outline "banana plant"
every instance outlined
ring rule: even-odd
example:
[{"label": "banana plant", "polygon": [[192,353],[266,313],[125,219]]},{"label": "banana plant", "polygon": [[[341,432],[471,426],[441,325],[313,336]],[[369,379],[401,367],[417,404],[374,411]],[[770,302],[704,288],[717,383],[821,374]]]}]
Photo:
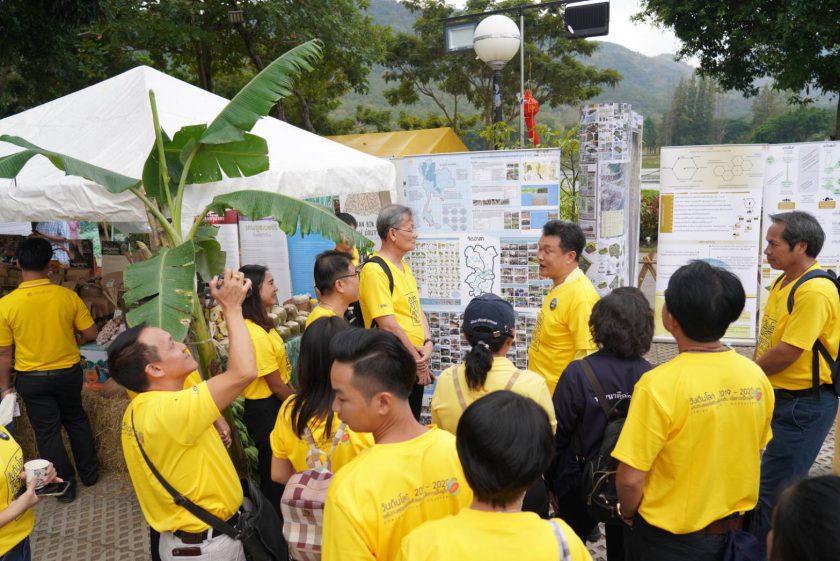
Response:
[{"label": "banana plant", "polygon": [[[155,140],[143,167],[142,177],[135,178],[40,147],[16,136],[0,135],[0,140],[21,147],[22,151],[0,158],[0,178],[14,178],[34,156],[42,156],[68,175],[78,176],[98,184],[111,193],[132,192],[145,206],[152,231],[161,233],[161,246],[151,259],[130,265],[125,273],[125,303],[132,308],[126,316],[129,327],[143,322],[167,330],[175,340],[184,340],[189,333],[198,350],[198,359],[204,373],[211,373],[210,365],[215,357],[215,351],[196,290],[196,273],[206,280],[223,271],[225,257],[216,238],[217,228],[203,223],[207,212],[234,209],[252,218],[273,217],[286,234],[317,232],[336,241],[350,241],[362,250],[373,243],[336,218],[328,208],[285,195],[263,191],[245,190],[218,196],[196,217],[182,217],[182,206],[185,189],[231,177],[254,176],[270,169],[266,139],[250,133],[253,127],[278,101],[291,93],[295,78],[311,70],[322,54],[322,47],[316,39],[291,49],[269,65],[249,82],[222,110],[211,123],[184,126],[170,138],[160,126],[154,92],[149,92]],[[186,235],[182,235],[185,219],[193,220]]]}]

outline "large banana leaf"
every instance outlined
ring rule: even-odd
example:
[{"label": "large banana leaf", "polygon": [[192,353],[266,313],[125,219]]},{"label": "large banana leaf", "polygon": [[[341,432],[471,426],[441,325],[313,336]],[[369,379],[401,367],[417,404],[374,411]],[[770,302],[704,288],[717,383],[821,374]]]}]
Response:
[{"label": "large banana leaf", "polygon": [[201,137],[200,142],[204,144],[220,144],[244,139],[244,133],[250,131],[260,118],[267,115],[273,106],[281,99],[291,94],[295,78],[303,72],[312,70],[312,64],[322,57],[322,47],[319,41],[311,40],[288,51],[270,64],[247,84],[225,107],[208,127]]},{"label": "large banana leaf", "polygon": [[316,232],[339,243],[351,242],[362,251],[372,246],[371,241],[336,217],[328,208],[281,194],[263,191],[243,190],[215,197],[208,208],[219,214],[223,214],[226,209],[234,209],[253,219],[272,216],[283,231],[290,235],[295,234],[299,228],[303,235]]},{"label": "large banana leaf", "polygon": [[196,247],[196,267],[199,274],[205,281],[209,281],[212,277],[223,273],[226,262],[226,252],[222,251],[220,243],[216,239],[218,231],[218,227],[208,224],[204,224],[199,227],[196,233],[194,240]]},{"label": "large banana leaf", "polygon": [[[144,189],[147,195],[157,201],[160,208],[164,208],[168,204],[161,175],[158,146],[153,142],[150,153],[145,162],[142,175]],[[164,149],[167,171],[169,175],[170,197],[174,198],[176,189],[184,167],[180,161],[180,150],[167,151],[166,147],[173,142],[162,128],[161,133]]]},{"label": "large banana leaf", "polygon": [[130,327],[144,322],[150,326],[159,327],[169,332],[173,339],[180,341],[186,337],[192,316],[196,268],[194,242],[190,240],[173,249],[163,247],[152,259],[130,265],[126,271],[125,278],[126,289],[125,300],[127,305],[132,305],[145,300],[140,306],[128,312],[126,319]]},{"label": "large banana leaf", "polygon": [[7,178],[12,178],[16,177],[28,161],[36,155],[45,156],[57,168],[63,171],[68,175],[78,176],[98,184],[113,193],[118,193],[140,185],[140,180],[120,174],[116,172],[87,163],[77,159],[41,148],[19,137],[7,135],[0,135],[0,141],[9,143],[26,149],[22,151],[5,157],[0,157],[0,177]]}]

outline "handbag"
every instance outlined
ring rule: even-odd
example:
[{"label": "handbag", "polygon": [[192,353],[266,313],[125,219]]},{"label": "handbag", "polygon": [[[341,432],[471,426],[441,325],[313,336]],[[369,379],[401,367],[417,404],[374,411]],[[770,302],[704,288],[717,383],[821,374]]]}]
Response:
[{"label": "handbag", "polygon": [[240,478],[244,497],[238,521],[233,525],[219,518],[196,504],[172,487],[153,464],[144,449],[135,429],[133,411],[131,417],[133,433],[141,454],[149,468],[162,486],[172,497],[175,503],[203,522],[232,539],[242,542],[246,558],[250,561],[287,561],[287,549],[280,530],[282,523],[274,508],[270,505],[254,482],[249,478]]}]

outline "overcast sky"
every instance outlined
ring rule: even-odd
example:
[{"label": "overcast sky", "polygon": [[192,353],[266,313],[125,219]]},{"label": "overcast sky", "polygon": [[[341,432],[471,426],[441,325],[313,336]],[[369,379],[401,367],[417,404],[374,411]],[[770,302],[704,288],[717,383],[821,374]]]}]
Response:
[{"label": "overcast sky", "polygon": [[[670,29],[660,29],[650,25],[631,22],[631,16],[639,11],[639,2],[635,0],[610,0],[610,30],[609,35],[591,40],[602,40],[616,43],[649,56],[653,56],[664,53],[674,53],[680,47],[680,42]],[[448,3],[461,7],[465,4],[465,0],[448,0]]]}]

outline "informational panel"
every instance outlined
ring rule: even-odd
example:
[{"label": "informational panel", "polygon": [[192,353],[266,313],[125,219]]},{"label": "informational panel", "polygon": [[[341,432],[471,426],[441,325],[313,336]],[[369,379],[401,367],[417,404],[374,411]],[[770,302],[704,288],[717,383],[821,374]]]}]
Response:
[{"label": "informational panel", "polygon": [[354,193],[341,196],[339,200],[341,210],[354,216],[357,221],[357,231],[369,239],[374,242],[374,250],[378,250],[381,244],[376,228],[376,220],[381,208],[391,203],[391,196],[389,192],[380,192],[378,193]]},{"label": "informational panel", "polygon": [[725,336],[728,342],[754,344],[758,310],[758,273],[761,241],[761,208],[767,147],[763,145],[719,145],[662,148],[660,179],[660,214],[657,274],[655,302],[655,336],[670,338],[661,321],[661,312],[664,302],[664,291],[674,271],[691,260],[700,259],[729,270],[739,277],[746,294],[746,304],[742,316],[731,325]]},{"label": "informational panel", "polygon": [[278,290],[278,300],[282,302],[292,297],[292,285],[290,276],[289,253],[286,235],[279,227],[276,221],[272,217],[255,221],[239,218],[239,240],[242,265],[253,264],[266,266],[271,272]]},{"label": "informational panel", "polygon": [[238,224],[238,213],[234,210],[227,210],[222,216],[211,212],[205,217],[205,221],[218,227],[216,238],[220,245],[221,250],[225,252],[226,258],[225,267],[238,270],[240,266],[240,254]]}]

